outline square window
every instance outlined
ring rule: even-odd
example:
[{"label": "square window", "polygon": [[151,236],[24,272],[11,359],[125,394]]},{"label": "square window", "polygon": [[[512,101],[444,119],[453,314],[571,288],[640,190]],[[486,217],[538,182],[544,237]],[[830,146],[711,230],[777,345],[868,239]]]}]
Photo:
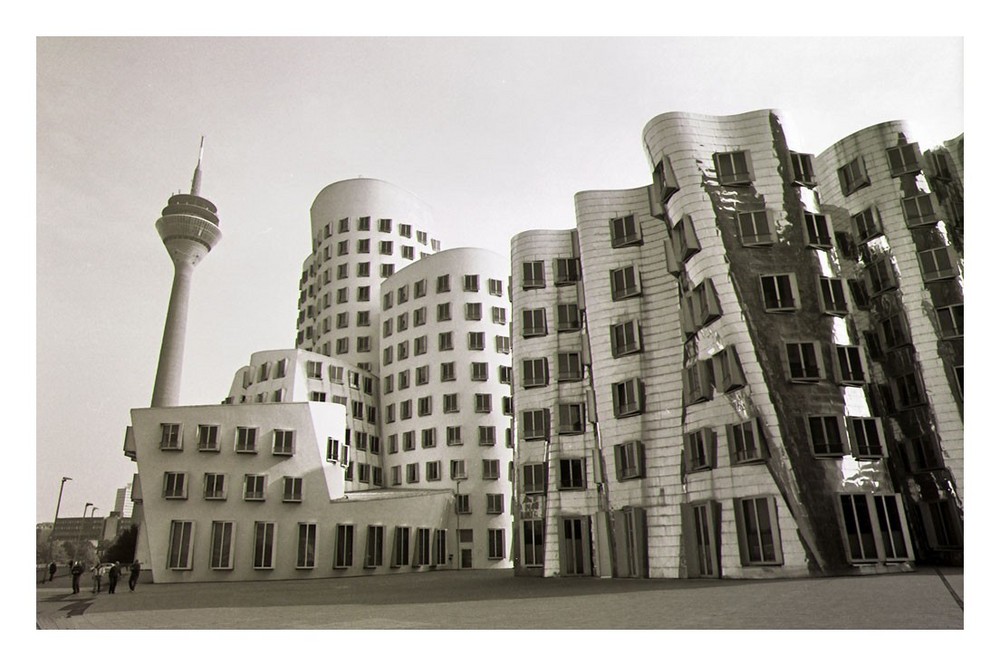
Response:
[{"label": "square window", "polygon": [[302,501],[302,495],[303,479],[299,477],[284,476],[283,479],[283,489],[282,502],[292,502],[297,503]]},{"label": "square window", "polygon": [[924,281],[929,282],[954,278],[957,274],[956,262],[953,252],[950,247],[939,247],[918,252],[918,256]]},{"label": "square window", "polygon": [[544,261],[531,261],[522,263],[522,288],[526,290],[531,289],[540,289],[545,287],[544,266]]},{"label": "square window", "polygon": [[243,499],[247,501],[264,501],[265,497],[266,479],[266,475],[252,474],[246,474],[244,478],[244,490]]},{"label": "square window", "polygon": [[499,465],[499,460],[495,459],[484,459],[482,462],[482,480],[497,480],[500,478]]},{"label": "square window", "polygon": [[453,349],[453,340],[451,332],[446,332],[442,333],[439,333],[438,346],[439,351],[447,351]]},{"label": "square window", "polygon": [[635,216],[630,214],[620,217],[614,218],[609,221],[611,244],[613,248],[617,248],[643,244],[641,228],[636,221]]},{"label": "square window", "polygon": [[767,458],[767,452],[762,430],[758,420],[752,418],[751,420],[736,424],[731,424],[726,426],[732,465],[762,462]]},{"label": "square window", "polygon": [[198,425],[198,450],[205,452],[219,452],[219,425]]},{"label": "square window", "polygon": [[522,359],[522,388],[529,388],[545,386],[548,384],[548,367],[546,358],[540,358],[530,359]]},{"label": "square window", "polygon": [[638,321],[634,320],[630,320],[622,323],[611,325],[611,336],[612,356],[616,358],[640,352],[642,348],[640,328]]},{"label": "square window", "polygon": [[558,433],[561,435],[573,435],[585,433],[585,407],[583,403],[560,403],[558,406]]},{"label": "square window", "polygon": [[511,350],[511,344],[509,336],[495,336],[495,344],[496,352],[502,354],[510,354]]},{"label": "square window", "polygon": [[436,290],[438,294],[443,293],[450,292],[450,275],[443,275],[437,277],[436,284]]},{"label": "square window", "polygon": [[458,446],[462,445],[462,431],[461,426],[446,426],[446,446]]},{"label": "square window", "polygon": [[586,488],[586,467],[584,458],[564,458],[559,460],[559,490],[582,490]]},{"label": "square window", "polygon": [[537,308],[535,309],[527,309],[522,311],[522,336],[526,338],[543,336],[547,335],[547,328],[545,308]]},{"label": "square window", "polygon": [[161,424],[161,433],[160,450],[182,450],[181,429],[180,424]]},{"label": "square window", "polygon": [[480,321],[482,318],[482,307],[481,303],[465,303],[465,319],[468,321]]},{"label": "square window", "polygon": [[737,498],[733,500],[737,522],[737,533],[740,550],[741,562],[744,566],[763,565],[781,565],[783,561],[779,531],[776,505],[774,497],[758,497],[754,498]]},{"label": "square window", "polygon": [[275,429],[273,435],[273,444],[272,451],[274,455],[282,455],[289,456],[294,454],[294,431],[288,430],[281,430]]},{"label": "square window", "polygon": [[163,495],[164,499],[187,499],[187,477],[186,473],[180,472],[164,472]]},{"label": "square window", "polygon": [[918,195],[901,199],[905,219],[908,226],[913,227],[924,225],[932,225],[938,223],[939,217],[935,210],[931,195],[926,193],[923,193]]},{"label": "square window", "polygon": [[491,309],[492,319],[493,323],[501,325],[506,325],[506,309],[502,307],[493,306]]},{"label": "square window", "polygon": [[221,473],[205,473],[204,478],[204,499],[209,500],[225,500],[227,491],[226,479],[226,475]]},{"label": "square window", "polygon": [[521,427],[520,431],[523,439],[527,441],[532,440],[547,439],[549,435],[549,412],[546,408],[521,411]]},{"label": "square window", "polygon": [[775,275],[760,275],[760,280],[765,312],[782,312],[795,311],[798,307],[797,281],[795,274],[779,274]]},{"label": "square window", "polygon": [[691,472],[716,468],[717,458],[717,434],[712,428],[704,428],[684,435],[685,460]]},{"label": "square window", "polygon": [[790,159],[792,167],[792,183],[808,187],[812,187],[816,185],[816,180],[812,162],[814,155],[794,152],[790,152]]},{"label": "square window", "polygon": [[503,296],[503,286],[501,281],[496,279],[488,279],[488,289],[490,294],[496,296]]},{"label": "square window", "polygon": [[616,476],[619,481],[641,478],[645,477],[644,460],[644,447],[642,442],[637,440],[619,444],[614,447],[616,472]]},{"label": "square window", "polygon": [[889,164],[891,177],[896,177],[907,174],[920,172],[920,153],[918,143],[910,143],[887,149],[886,153]]},{"label": "square window", "polygon": [[485,350],[485,332],[470,332],[468,335],[468,350]]},{"label": "square window", "polygon": [[863,158],[859,156],[839,168],[838,173],[843,195],[847,196],[870,184],[870,180],[867,174]]},{"label": "square window", "polygon": [[638,378],[612,384],[612,393],[615,419],[641,414],[644,410],[644,385]]},{"label": "square window", "polygon": [[848,417],[848,431],[852,453],[857,459],[877,459],[885,456],[884,437],[881,423],[878,418],[863,417]]},{"label": "square window", "polygon": [[491,413],[491,394],[485,394],[477,393],[475,396],[475,413]]},{"label": "square window", "polygon": [[479,446],[494,446],[496,442],[496,430],[494,426],[479,426],[478,430],[479,432]]},{"label": "square window", "polygon": [[747,185],[752,183],[753,178],[748,151],[717,152],[713,156],[715,163],[718,182],[723,185]]},{"label": "square window", "polygon": [[487,514],[504,514],[504,498],[503,494],[487,493]]},{"label": "square window", "polygon": [[559,286],[578,283],[580,276],[580,263],[578,258],[555,258],[554,263],[555,272],[554,285]]},{"label": "square window", "polygon": [[786,358],[786,369],[791,382],[815,382],[821,380],[823,376],[820,364],[820,351],[818,342],[794,342],[785,344]]},{"label": "square window", "polygon": [[463,275],[463,290],[467,292],[479,292],[479,275]]},{"label": "square window", "polygon": [[803,218],[806,245],[810,247],[822,249],[829,249],[833,247],[832,236],[831,236],[829,223],[825,215],[804,211]]},{"label": "square window", "polygon": [[484,362],[473,362],[471,365],[471,380],[474,381],[483,382],[488,380],[488,364]]},{"label": "square window", "polygon": [[771,245],[774,241],[773,227],[767,211],[763,210],[743,211],[737,213],[737,218],[741,241],[743,246],[747,247]]},{"label": "square window", "polygon": [[813,452],[816,456],[827,457],[841,457],[845,454],[846,437],[842,417],[838,416],[809,416],[806,420],[807,431]]},{"label": "square window", "polygon": [[581,381],[583,378],[583,374],[581,356],[580,352],[559,352],[557,357],[558,367],[558,373],[557,378],[559,382],[570,382]]},{"label": "square window", "polygon": [[236,430],[236,440],[235,451],[238,453],[257,453],[256,442],[258,429],[254,427],[238,426]]},{"label": "square window", "polygon": [[461,480],[467,478],[464,460],[452,460],[450,463],[450,478],[453,480]]},{"label": "square window", "polygon": [[852,222],[859,241],[865,242],[883,234],[879,213],[875,207],[870,207],[862,211],[851,216]]},{"label": "square window", "polygon": [[638,272],[635,267],[630,265],[622,268],[611,270],[610,275],[612,300],[617,301],[641,295],[641,287]]},{"label": "square window", "polygon": [[557,331],[564,332],[577,331],[581,329],[581,319],[577,303],[557,304]]}]

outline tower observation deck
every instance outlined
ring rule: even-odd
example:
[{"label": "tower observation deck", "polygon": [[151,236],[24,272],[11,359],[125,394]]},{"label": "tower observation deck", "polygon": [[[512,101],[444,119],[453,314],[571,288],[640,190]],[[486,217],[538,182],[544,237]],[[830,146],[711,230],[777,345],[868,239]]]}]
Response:
[{"label": "tower observation deck", "polygon": [[194,267],[202,260],[221,239],[217,209],[212,202],[200,196],[201,166],[204,142],[202,137],[200,154],[193,178],[190,194],[176,194],[170,197],[155,226],[174,264],[174,274],[151,403],[152,407],[178,406],[189,298]]}]

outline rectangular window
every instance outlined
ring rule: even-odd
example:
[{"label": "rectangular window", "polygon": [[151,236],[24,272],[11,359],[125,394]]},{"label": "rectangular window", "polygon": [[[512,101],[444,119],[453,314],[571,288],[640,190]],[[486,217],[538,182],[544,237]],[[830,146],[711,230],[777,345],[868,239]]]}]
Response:
[{"label": "rectangular window", "polygon": [[764,246],[773,244],[774,240],[773,228],[767,210],[759,210],[737,212],[737,218],[741,241],[744,247]]},{"label": "rectangular window", "polygon": [[684,435],[685,457],[689,469],[691,472],[715,468],[717,460],[717,434],[713,428],[703,428]]},{"label": "rectangular window", "polygon": [[429,384],[429,366],[420,366],[415,369],[415,385],[419,386]]},{"label": "rectangular window", "polygon": [[467,478],[465,464],[465,460],[452,460],[450,463],[450,478],[453,480],[462,480]]},{"label": "rectangular window", "polygon": [[884,457],[884,436],[881,423],[878,418],[860,417],[848,417],[848,430],[852,453],[857,459],[876,459]]},{"label": "rectangular window", "polygon": [[383,565],[384,535],[385,528],[381,525],[369,525],[367,529],[367,539],[366,543],[364,568],[376,568]]},{"label": "rectangular window", "polygon": [[227,488],[225,483],[226,475],[221,473],[204,473],[204,499],[209,500],[225,500]]},{"label": "rectangular window", "polygon": [[615,419],[641,414],[644,409],[644,387],[642,381],[636,378],[612,384],[612,394]]},{"label": "rectangular window", "polygon": [[451,332],[444,332],[439,334],[438,341],[438,345],[439,351],[448,351],[453,349],[453,337]]},{"label": "rectangular window", "polygon": [[798,307],[798,297],[796,275],[790,274],[761,275],[760,280],[765,312],[780,312],[795,311]]},{"label": "rectangular window", "polygon": [[882,229],[877,209],[873,207],[868,208],[851,216],[851,219],[859,241],[865,242],[883,234]]},{"label": "rectangular window", "polygon": [[283,479],[283,489],[282,502],[302,502],[302,493],[303,481],[302,477],[297,477],[285,476]]},{"label": "rectangular window", "polygon": [[296,566],[297,569],[311,569],[315,567],[316,555],[317,527],[316,523],[298,523]]},{"label": "rectangular window", "polygon": [[616,474],[617,481],[623,481],[645,477],[645,463],[644,446],[641,441],[635,440],[616,445],[614,449]]},{"label": "rectangular window", "polygon": [[442,275],[437,277],[436,282],[436,292],[440,294],[450,292],[450,275]]},{"label": "rectangular window", "polygon": [[479,275],[463,275],[463,290],[467,292],[479,292]]},{"label": "rectangular window", "polygon": [[526,290],[531,289],[540,289],[545,287],[544,265],[544,261],[531,261],[522,263],[522,288]]},{"label": "rectangular window", "polygon": [[427,481],[439,481],[441,477],[440,461],[429,461],[425,463],[425,475]]},{"label": "rectangular window", "polygon": [[640,328],[638,321],[634,320],[630,320],[623,323],[611,325],[611,336],[612,354],[614,358],[640,352],[642,348]]},{"label": "rectangular window", "polygon": [[546,358],[529,359],[522,360],[522,387],[527,388],[546,386],[548,383],[548,367]]},{"label": "rectangular window", "polygon": [[845,285],[844,279],[832,278],[818,277],[820,300],[822,310],[825,314],[838,315],[843,315],[848,313]]},{"label": "rectangular window", "polygon": [[521,431],[523,439],[527,441],[541,439],[547,439],[549,435],[549,413],[548,409],[532,409],[521,412]]},{"label": "rectangular window", "polygon": [[582,380],[583,374],[581,356],[580,352],[559,352],[557,357],[558,365],[558,373],[557,378],[559,382],[573,382]]},{"label": "rectangular window", "polygon": [[581,319],[577,303],[557,304],[557,331],[562,332],[577,331],[581,329]]},{"label": "rectangular window", "polygon": [[737,424],[726,425],[731,458],[733,465],[765,461],[767,454],[766,447],[761,426],[756,418]]},{"label": "rectangular window", "polygon": [[846,447],[846,433],[844,429],[843,420],[841,416],[811,416],[806,419],[807,430],[811,447],[815,455],[825,457],[831,456],[840,458],[844,455]]},{"label": "rectangular window", "polygon": [[610,228],[611,244],[613,248],[617,248],[642,244],[642,239],[641,228],[636,221],[634,215],[629,215],[611,219],[609,223]]},{"label": "rectangular window", "polygon": [[713,371],[716,387],[723,392],[729,392],[741,388],[747,384],[735,347],[730,346],[724,348],[712,357]]},{"label": "rectangular window", "polygon": [[181,428],[180,424],[161,424],[161,433],[160,450],[181,450]]},{"label": "rectangular window", "polygon": [[864,363],[860,346],[846,346],[836,345],[835,349],[836,355],[836,375],[837,383],[847,385],[864,385],[865,381]]},{"label": "rectangular window", "polygon": [[415,435],[414,431],[407,431],[403,433],[402,443],[402,447],[403,451],[411,451],[415,449]]},{"label": "rectangular window", "polygon": [[914,227],[924,225],[931,225],[936,224],[939,219],[934,207],[933,201],[929,193],[923,193],[918,195],[901,199],[904,216],[909,227]]},{"label": "rectangular window", "polygon": [[529,567],[542,567],[544,564],[544,521],[540,519],[535,519],[531,520],[524,520],[521,525],[523,562],[524,566]]},{"label": "rectangular window", "polygon": [[406,483],[411,484],[419,483],[420,478],[419,471],[419,463],[411,463],[406,465]]},{"label": "rectangular window", "polygon": [[546,465],[543,463],[535,463],[522,465],[522,490],[524,494],[545,494],[547,487],[547,476]]},{"label": "rectangular window", "polygon": [[219,452],[219,425],[198,425],[198,450],[205,452]]},{"label": "rectangular window", "polygon": [[838,176],[841,184],[842,192],[845,197],[870,184],[870,180],[867,174],[863,158],[859,156],[839,168],[838,169]]},{"label": "rectangular window", "polygon": [[815,382],[821,380],[823,376],[820,364],[820,351],[818,342],[795,342],[785,344],[788,377],[791,382]]},{"label": "rectangular window", "polygon": [[808,187],[812,187],[816,185],[816,180],[812,162],[813,155],[794,152],[790,152],[790,159],[792,167],[792,183]]},{"label": "rectangular window", "polygon": [[748,151],[736,151],[734,152],[722,152],[713,154],[718,181],[722,185],[747,185],[753,182],[753,178]]},{"label": "rectangular window", "polygon": [[431,553],[432,549],[431,538],[431,530],[428,528],[416,528],[416,534],[413,567],[426,566],[431,565]]},{"label": "rectangular window", "polygon": [[580,277],[580,264],[578,258],[555,258],[554,263],[555,272],[554,285],[559,286],[569,284],[573,284],[579,281]]},{"label": "rectangular window", "polygon": [[943,339],[957,338],[964,336],[964,304],[956,304],[936,309],[938,321],[940,326],[940,334]]},{"label": "rectangular window", "polygon": [[571,435],[580,434],[585,432],[585,405],[582,403],[560,403],[558,406],[558,433],[562,435]]},{"label": "rectangular window", "polygon": [[409,564],[409,537],[410,527],[397,526],[394,530],[393,548],[390,566],[398,568]]},{"label": "rectangular window", "polygon": [[470,332],[468,335],[468,350],[485,350],[485,332]]},{"label": "rectangular window", "polygon": [[482,318],[482,303],[465,303],[465,319],[468,321],[480,321]]},{"label": "rectangular window", "polygon": [[535,309],[528,309],[522,310],[522,336],[525,338],[543,336],[547,335],[546,313],[544,308],[537,308]]},{"label": "rectangular window", "polygon": [[953,251],[948,247],[939,247],[918,252],[918,256],[924,281],[927,282],[950,279],[957,275],[956,264]]},{"label": "rectangular window", "polygon": [[446,442],[447,446],[458,446],[462,445],[462,431],[461,426],[446,426]]},{"label": "rectangular window", "polygon": [[477,393],[475,396],[475,413],[491,413],[492,409],[491,404],[491,394],[485,394]]},{"label": "rectangular window", "polygon": [[421,442],[422,448],[432,448],[436,447],[436,428],[429,428],[421,430]]},{"label": "rectangular window", "polygon": [[247,501],[264,501],[265,497],[266,479],[266,475],[254,474],[246,474],[244,478],[244,488],[243,499]]},{"label": "rectangular window", "polygon": [[254,523],[253,569],[273,569],[276,523],[272,522],[261,522],[259,521]]},{"label": "rectangular window", "polygon": [[456,514],[462,515],[471,514],[470,496],[467,494],[456,494],[456,504],[455,506]]},{"label": "rectangular window", "polygon": [[833,247],[832,238],[828,221],[825,215],[804,211],[803,216],[806,240],[806,246],[821,249],[829,249]]},{"label": "rectangular window", "polygon": [[488,528],[488,559],[493,560],[502,560],[505,556],[505,530],[501,528]]},{"label": "rectangular window", "polygon": [[393,241],[379,241],[379,253],[383,255],[392,255],[393,251]]},{"label": "rectangular window", "polygon": [[192,521],[171,521],[168,542],[167,556],[168,555],[166,568],[173,570],[190,570],[192,567],[191,548],[192,550],[194,525]]},{"label": "rectangular window", "polygon": [[638,296],[642,293],[638,273],[634,266],[630,265],[622,268],[611,270],[610,273],[612,299],[616,301]]},{"label": "rectangular window", "polygon": [[502,325],[506,324],[506,309],[502,307],[493,306],[491,309],[492,321],[496,324]]},{"label": "rectangular window", "polygon": [[426,307],[421,307],[413,310],[413,323],[414,327],[422,326],[426,324]]},{"label": "rectangular window", "polygon": [[293,447],[294,431],[286,430],[281,430],[275,429],[273,433],[273,444],[272,451],[274,455],[293,455]]},{"label": "rectangular window", "polygon": [[511,350],[511,345],[509,336],[495,336],[495,345],[497,353],[506,354],[510,354]]},{"label": "rectangular window", "polygon": [[187,499],[187,478],[186,473],[180,472],[165,472],[163,484],[163,497],[166,499]]},{"label": "rectangular window", "polygon": [[495,426],[478,426],[479,436],[479,446],[494,446],[496,442],[496,431]]},{"label": "rectangular window", "polygon": [[498,296],[503,296],[503,286],[501,280],[493,279],[488,279],[488,290],[491,295]]},{"label": "rectangular window", "polygon": [[920,153],[918,143],[910,143],[886,149],[886,153],[889,164],[891,177],[895,177],[910,173],[918,173],[920,170]]},{"label": "rectangular window", "polygon": [[771,497],[757,497],[753,498],[737,498],[733,500],[737,522],[737,533],[740,550],[741,562],[744,566],[761,565],[781,565],[783,561],[779,531],[775,498]]},{"label": "rectangular window", "polygon": [[336,527],[336,538],[334,568],[348,568],[353,566],[354,536],[354,525],[348,524],[338,524]]},{"label": "rectangular window", "polygon": [[586,467],[584,458],[564,458],[559,460],[559,490],[582,490],[586,488]]},{"label": "rectangular window", "polygon": [[444,413],[456,413],[459,411],[458,394],[444,394],[443,399],[443,409]]},{"label": "rectangular window", "polygon": [[210,568],[214,570],[231,570],[233,566],[233,536],[235,528],[235,522],[212,521],[211,542]]},{"label": "rectangular window", "polygon": [[484,459],[482,462],[482,480],[498,480],[500,477],[500,473],[499,460],[495,459]]}]

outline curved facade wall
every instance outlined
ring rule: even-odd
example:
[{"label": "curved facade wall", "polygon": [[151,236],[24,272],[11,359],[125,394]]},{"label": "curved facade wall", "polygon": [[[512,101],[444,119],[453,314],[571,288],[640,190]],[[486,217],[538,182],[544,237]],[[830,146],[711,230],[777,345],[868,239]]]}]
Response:
[{"label": "curved facade wall", "polygon": [[462,568],[510,567],[511,521],[511,465],[513,458],[510,409],[510,304],[506,293],[507,259],[487,250],[464,248],[440,252],[394,274],[381,284],[380,351],[383,438],[388,487],[450,489],[457,493],[459,529],[457,565]]},{"label": "curved facade wall", "polygon": [[439,250],[439,241],[429,237],[428,227],[432,224],[430,209],[412,194],[392,184],[374,179],[353,179],[330,184],[318,194],[311,208],[312,254],[304,261],[300,284],[296,347],[337,357],[378,374],[378,335],[376,330],[379,308],[378,300],[379,283],[397,270]]},{"label": "curved facade wall", "polygon": [[[891,460],[898,487],[906,489],[912,525],[923,558],[950,564],[961,564],[964,447],[963,399],[964,383],[964,262],[960,164],[954,142],[935,153],[923,154],[904,123],[894,122],[873,126],[846,137],[817,157],[817,177],[824,195],[822,209],[844,241],[839,249],[843,269],[864,291],[868,302],[855,318],[857,326],[870,341],[869,354],[873,361],[873,392],[878,396],[894,448]],[[845,187],[842,172],[852,164],[860,178],[853,187]]]}]

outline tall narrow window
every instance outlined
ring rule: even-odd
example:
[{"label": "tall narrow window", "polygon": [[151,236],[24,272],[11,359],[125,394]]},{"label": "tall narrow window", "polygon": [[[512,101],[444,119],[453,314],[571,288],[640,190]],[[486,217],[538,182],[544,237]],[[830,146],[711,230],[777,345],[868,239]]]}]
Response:
[{"label": "tall narrow window", "polygon": [[770,312],[778,312],[793,311],[798,308],[798,300],[796,276],[792,274],[777,274],[775,275],[762,275],[760,279],[765,311]]},{"label": "tall narrow window", "polygon": [[272,522],[258,522],[254,522],[253,569],[272,569],[273,565],[276,527],[276,523]]},{"label": "tall narrow window", "polygon": [[641,294],[641,289],[638,272],[632,265],[612,270],[610,273],[612,295],[612,299],[616,301],[625,299],[637,296]]},{"label": "tall narrow window", "polygon": [[788,378],[794,382],[815,382],[823,378],[819,358],[819,345],[815,342],[796,342],[794,343],[786,343],[785,347],[786,351]]},{"label": "tall narrow window", "polygon": [[336,529],[335,559],[334,564],[334,568],[347,568],[353,566],[354,536],[354,525],[348,524],[337,524]]},{"label": "tall narrow window", "polygon": [[522,263],[522,288],[526,290],[529,289],[540,289],[545,287],[544,266],[544,261],[531,261]]},{"label": "tall narrow window", "polygon": [[740,549],[741,561],[743,565],[779,565],[783,563],[775,499],[771,497],[742,498],[733,499],[737,521],[737,533]]},{"label": "tall narrow window", "polygon": [[375,568],[383,565],[384,534],[385,528],[381,525],[369,525],[367,529],[367,535],[364,568]]},{"label": "tall narrow window", "polygon": [[746,247],[771,245],[774,241],[774,234],[767,210],[759,210],[737,212],[737,219],[742,245]]},{"label": "tall narrow window", "polygon": [[168,543],[168,549],[167,568],[174,570],[188,570],[192,568],[191,554],[194,526],[192,521],[171,521]]},{"label": "tall narrow window", "polygon": [[212,521],[210,566],[212,569],[229,570],[233,568],[233,536],[235,528],[235,522],[228,522]]},{"label": "tall narrow window", "polygon": [[627,215],[622,217],[614,218],[610,220],[610,231],[612,247],[616,248],[642,244],[642,238],[641,229],[635,219],[634,215]]},{"label": "tall narrow window", "polygon": [[313,523],[298,523],[296,566],[297,569],[311,569],[315,567],[316,555],[317,524]]},{"label": "tall narrow window", "polygon": [[612,354],[614,358],[640,352],[642,347],[639,323],[635,320],[631,320],[618,324],[611,325],[611,338]]},{"label": "tall narrow window", "polygon": [[547,335],[547,328],[545,311],[544,307],[543,308],[529,309],[522,310],[522,336],[525,338],[535,337]]},{"label": "tall narrow window", "polygon": [[766,449],[759,423],[755,418],[741,423],[726,425],[732,463],[739,464],[763,461],[767,457]]},{"label": "tall narrow window", "polygon": [[636,378],[612,384],[612,391],[614,414],[617,419],[642,413],[644,406],[644,389],[642,381]]},{"label": "tall narrow window", "polygon": [[870,180],[867,174],[863,158],[859,156],[837,169],[843,195],[847,196],[870,184]]},{"label": "tall narrow window", "polygon": [[841,416],[811,416],[806,419],[810,443],[814,454],[818,456],[828,456],[841,457],[845,454],[846,435]]}]

